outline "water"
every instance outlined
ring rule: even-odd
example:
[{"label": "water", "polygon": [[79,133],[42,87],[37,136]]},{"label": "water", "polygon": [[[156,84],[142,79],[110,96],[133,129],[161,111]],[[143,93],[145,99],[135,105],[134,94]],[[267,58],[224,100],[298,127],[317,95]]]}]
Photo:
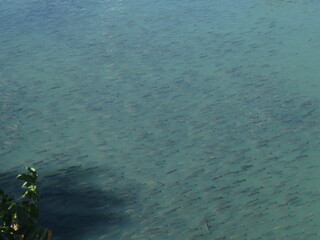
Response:
[{"label": "water", "polygon": [[16,183],[11,180],[26,165],[35,167],[39,171],[41,188],[41,224],[53,228],[55,239],[155,239],[319,239],[320,210],[319,173],[319,80],[319,2],[310,0],[282,1],[223,0],[207,1],[127,1],[113,0],[70,1],[56,0],[10,1],[2,0],[0,4],[0,101],[1,186],[9,191],[16,189]]}]

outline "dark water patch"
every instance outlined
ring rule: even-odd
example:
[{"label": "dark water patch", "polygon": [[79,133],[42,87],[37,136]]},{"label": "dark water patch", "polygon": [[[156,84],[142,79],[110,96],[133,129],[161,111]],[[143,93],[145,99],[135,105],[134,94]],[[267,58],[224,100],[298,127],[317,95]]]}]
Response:
[{"label": "dark water patch", "polygon": [[[42,225],[50,227],[54,232],[56,239],[79,239],[85,236],[96,235],[118,235],[122,232],[114,232],[114,228],[118,228],[126,225],[130,223],[130,214],[126,211],[132,207],[138,208],[139,203],[135,202],[138,192],[138,188],[132,180],[126,179],[123,175],[112,169],[97,167],[92,167],[70,166],[70,167],[58,169],[53,173],[49,175],[43,175],[41,178],[41,199],[40,203],[41,213],[41,217],[40,221]],[[95,185],[98,178],[100,182],[99,185]]]},{"label": "dark water patch", "polygon": [[[38,181],[40,189],[40,225],[48,227],[53,230],[55,239],[79,239],[91,236],[102,236],[115,239],[126,232],[125,227],[133,220],[131,215],[141,208],[140,203],[136,201],[139,189],[133,181],[124,177],[121,173],[109,168],[72,166],[64,168],[58,169],[54,173],[46,174],[45,165],[40,164],[38,172],[40,176]],[[17,167],[8,171],[0,174],[0,184],[2,189],[6,192],[14,196],[18,199],[23,192],[16,177],[21,171]],[[95,184],[98,178],[100,179],[99,185]],[[119,231],[119,226],[124,231]]]}]

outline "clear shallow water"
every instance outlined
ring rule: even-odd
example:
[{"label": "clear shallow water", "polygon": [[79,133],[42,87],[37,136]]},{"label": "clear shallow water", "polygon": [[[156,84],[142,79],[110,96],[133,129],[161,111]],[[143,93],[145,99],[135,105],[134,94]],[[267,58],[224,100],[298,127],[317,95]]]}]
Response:
[{"label": "clear shallow water", "polygon": [[26,165],[36,167],[41,175],[42,205],[42,224],[53,228],[56,239],[318,239],[320,219],[320,194],[317,184],[319,180],[319,105],[318,56],[320,51],[318,26],[320,5],[315,1],[223,1],[85,1],[1,1],[0,10],[1,136],[1,185],[8,184],[9,191],[17,186],[9,179]]}]

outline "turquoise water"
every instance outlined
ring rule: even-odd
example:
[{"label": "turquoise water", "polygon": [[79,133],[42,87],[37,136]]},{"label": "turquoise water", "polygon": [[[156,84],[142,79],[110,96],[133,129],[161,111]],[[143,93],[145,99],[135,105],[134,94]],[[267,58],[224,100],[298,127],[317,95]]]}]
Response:
[{"label": "turquoise water", "polygon": [[123,239],[159,240],[250,239],[319,239],[320,229],[319,149],[320,88],[318,63],[320,59],[319,2],[310,0],[282,1],[223,0],[207,1],[135,1],[91,0],[87,1],[41,0],[1,0],[0,5],[0,146],[1,166],[0,183],[9,191],[18,188],[11,179],[27,165],[38,169],[41,179],[41,224],[52,229],[56,240]]}]

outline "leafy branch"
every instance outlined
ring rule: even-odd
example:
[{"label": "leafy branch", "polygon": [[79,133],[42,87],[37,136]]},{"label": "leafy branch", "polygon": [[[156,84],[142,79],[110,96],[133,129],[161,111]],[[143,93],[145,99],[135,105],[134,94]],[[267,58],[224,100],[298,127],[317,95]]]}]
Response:
[{"label": "leafy branch", "polygon": [[43,227],[37,225],[39,217],[39,212],[38,203],[40,198],[39,193],[38,186],[36,185],[37,181],[38,175],[35,169],[27,167],[27,173],[18,174],[17,179],[24,181],[21,187],[25,190],[25,191],[21,198],[16,202],[14,201],[14,197],[10,195],[4,193],[4,191],[0,188],[0,195],[1,199],[0,206],[0,240],[45,240],[49,239],[49,235],[51,235],[51,231]]}]

